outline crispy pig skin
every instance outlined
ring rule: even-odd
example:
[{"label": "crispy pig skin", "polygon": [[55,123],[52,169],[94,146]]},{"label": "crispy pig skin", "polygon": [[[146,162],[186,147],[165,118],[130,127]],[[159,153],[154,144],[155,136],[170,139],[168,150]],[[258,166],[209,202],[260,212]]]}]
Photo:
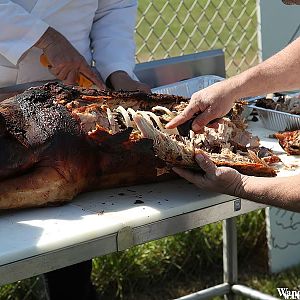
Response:
[{"label": "crispy pig skin", "polygon": [[279,143],[286,153],[290,155],[300,155],[300,130],[294,130],[296,131],[291,131],[279,133],[275,133],[274,136],[278,139]]},{"label": "crispy pig skin", "polygon": [[[30,89],[21,94],[0,102],[0,210],[53,205],[70,201],[81,192],[107,188],[159,181],[175,177],[173,173],[156,176],[162,170],[167,170],[169,165],[196,164],[193,157],[194,152],[179,143],[176,149],[187,154],[187,160],[182,160],[182,156],[176,156],[174,162],[172,151],[167,153],[168,148],[160,148],[161,155],[157,155],[153,139],[143,137],[136,129],[124,126],[113,134],[111,122],[115,122],[113,118],[122,116],[116,114],[109,118],[109,110],[113,111],[120,105],[127,109],[151,111],[153,107],[161,105],[172,111],[179,112],[187,105],[188,99],[177,96],[153,94],[147,94],[140,92],[121,92],[101,91],[76,87],[67,87],[63,85],[50,83],[40,87]],[[245,173],[262,176],[273,176],[266,167],[256,163],[249,164],[242,161],[230,165]],[[215,159],[215,163],[219,165],[228,165],[228,163]]]},{"label": "crispy pig skin", "polygon": [[240,172],[240,173],[250,175],[248,176],[267,177],[275,177],[276,175],[276,171],[272,168],[268,166],[257,163],[245,163],[243,164],[235,162],[217,161],[213,160],[216,165],[219,166],[224,166],[233,168]]}]

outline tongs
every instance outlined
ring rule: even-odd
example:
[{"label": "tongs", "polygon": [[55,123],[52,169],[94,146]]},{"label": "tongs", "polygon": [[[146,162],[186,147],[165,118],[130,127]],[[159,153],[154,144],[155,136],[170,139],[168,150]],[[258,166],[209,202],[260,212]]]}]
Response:
[{"label": "tongs", "polygon": [[193,117],[187,121],[182,124],[178,125],[177,128],[178,132],[180,135],[180,136],[184,137],[188,137],[190,132],[191,129],[192,131],[192,124],[195,119],[198,116],[195,116]]}]

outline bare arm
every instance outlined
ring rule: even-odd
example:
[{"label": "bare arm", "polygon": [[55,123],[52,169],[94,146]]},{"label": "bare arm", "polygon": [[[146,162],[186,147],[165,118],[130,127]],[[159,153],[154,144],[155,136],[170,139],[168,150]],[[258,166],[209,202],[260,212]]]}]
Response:
[{"label": "bare arm", "polygon": [[292,90],[300,88],[300,37],[282,50],[270,58],[250,69],[230,79],[233,90],[234,88],[233,96],[235,99],[248,96],[253,96],[277,91]]},{"label": "bare arm", "polygon": [[225,167],[216,167],[212,161],[204,154],[195,156],[200,167],[205,171],[205,175],[193,172],[189,170],[174,168],[174,171],[200,188],[211,191],[230,195],[250,200],[272,206],[274,206],[293,211],[300,212],[300,175],[285,177],[281,177],[266,178],[242,175],[237,171],[231,168]]},{"label": "bare arm", "polygon": [[193,94],[189,106],[184,110],[182,114],[172,120],[166,127],[173,128],[183,123],[189,119],[195,114],[200,113],[193,123],[193,130],[197,132],[210,121],[223,116],[230,110],[234,101],[243,97],[259,95],[277,91],[298,89],[300,86],[300,38],[299,38],[282,50],[270,58],[254,67],[240,74],[208,87]]},{"label": "bare arm", "polygon": [[251,200],[256,202],[263,203],[267,205],[283,208],[288,210],[300,212],[300,175],[288,177],[262,178],[255,177],[242,175],[241,185],[237,188],[235,194],[239,197]]}]

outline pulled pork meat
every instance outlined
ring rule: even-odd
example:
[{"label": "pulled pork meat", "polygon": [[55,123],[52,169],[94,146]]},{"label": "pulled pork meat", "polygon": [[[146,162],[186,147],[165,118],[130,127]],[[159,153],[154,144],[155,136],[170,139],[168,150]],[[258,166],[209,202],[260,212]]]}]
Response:
[{"label": "pulled pork meat", "polygon": [[255,106],[273,110],[299,115],[300,113],[300,99],[299,95],[292,96],[288,95],[279,94],[279,96],[273,95],[275,94],[270,94],[263,98],[257,100]]}]

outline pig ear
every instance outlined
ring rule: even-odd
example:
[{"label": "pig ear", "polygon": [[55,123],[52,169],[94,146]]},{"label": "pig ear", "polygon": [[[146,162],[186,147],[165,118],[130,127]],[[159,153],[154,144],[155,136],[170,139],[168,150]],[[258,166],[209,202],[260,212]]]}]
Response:
[{"label": "pig ear", "polygon": [[33,170],[31,173],[25,174],[16,178],[7,180],[0,182],[0,209],[10,209],[32,207],[43,206],[61,203],[71,200],[78,192],[78,185],[70,182],[62,175],[53,168],[47,167],[43,167]]}]

